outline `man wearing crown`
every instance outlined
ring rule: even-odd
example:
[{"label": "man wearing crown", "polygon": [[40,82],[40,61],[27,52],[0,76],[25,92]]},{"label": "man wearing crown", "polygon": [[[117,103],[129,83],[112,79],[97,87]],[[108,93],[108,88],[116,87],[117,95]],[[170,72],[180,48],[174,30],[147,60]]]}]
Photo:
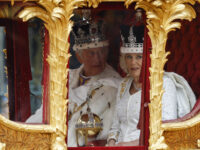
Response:
[{"label": "man wearing crown", "polygon": [[[108,132],[111,126],[111,122],[115,105],[117,88],[120,82],[121,78],[117,72],[110,66],[106,63],[108,51],[108,42],[103,31],[104,25],[102,22],[91,22],[91,20],[83,18],[82,20],[75,22],[72,33],[75,40],[75,44],[73,45],[73,49],[76,53],[78,59],[82,65],[77,69],[70,69],[69,74],[69,93],[68,116],[68,139],[67,143],[69,147],[83,146],[85,144],[83,136],[78,135],[78,139],[76,139],[76,132],[77,126],[80,126],[84,124],[78,124],[78,122],[84,114],[95,114],[101,122],[95,123],[93,127],[101,127],[102,130],[95,136],[87,140],[91,141],[95,140],[102,141],[106,142]],[[43,105],[36,111],[36,113],[29,118],[28,117],[27,123],[42,123],[42,111]],[[90,120],[95,120],[97,118],[89,117],[90,123],[94,123]]]},{"label": "man wearing crown", "polygon": [[[98,140],[106,140],[108,132],[111,126],[111,121],[113,116],[113,112],[115,104],[117,88],[121,79],[117,72],[110,66],[106,63],[108,51],[108,42],[104,34],[103,29],[104,24],[101,22],[92,22],[83,19],[83,20],[74,24],[73,30],[73,34],[75,39],[75,43],[73,47],[75,51],[78,58],[82,65],[77,69],[71,69],[69,72],[69,94],[68,117],[68,141],[67,143],[69,147],[81,146],[85,144],[85,137],[80,134],[81,133],[76,134],[77,127],[82,128],[87,128],[92,121],[91,120],[94,120],[93,114],[97,115],[102,122],[98,125],[102,125],[102,129],[97,135],[92,137],[88,139],[89,141]],[[90,122],[82,120],[84,115],[88,116],[88,119]],[[94,129],[98,123],[92,122]],[[88,114],[92,113],[92,117]]]}]

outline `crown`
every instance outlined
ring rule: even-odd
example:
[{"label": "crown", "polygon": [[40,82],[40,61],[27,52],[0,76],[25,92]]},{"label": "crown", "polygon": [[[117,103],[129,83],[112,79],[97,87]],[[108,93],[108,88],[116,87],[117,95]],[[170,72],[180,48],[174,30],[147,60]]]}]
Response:
[{"label": "crown", "polygon": [[101,21],[97,22],[97,21],[88,20],[83,17],[83,18],[81,21],[77,22],[74,24],[72,33],[74,36],[74,43],[75,41],[73,48],[76,52],[77,51],[85,49],[101,47],[108,46],[108,41],[104,33],[104,26],[105,26],[103,22]]},{"label": "crown", "polygon": [[143,51],[144,32],[144,26],[133,26],[123,25],[121,28],[121,35],[122,45],[120,49],[121,53],[142,53]]}]

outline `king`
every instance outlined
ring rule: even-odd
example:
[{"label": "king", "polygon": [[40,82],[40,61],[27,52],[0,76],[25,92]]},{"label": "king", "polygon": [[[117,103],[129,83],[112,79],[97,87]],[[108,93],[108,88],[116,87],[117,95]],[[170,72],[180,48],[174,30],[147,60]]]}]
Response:
[{"label": "king", "polygon": [[[84,135],[90,137],[87,141],[102,141],[106,140],[112,122],[111,122],[113,115],[116,98],[117,88],[121,79],[117,72],[110,66],[106,62],[109,49],[108,48],[109,44],[106,38],[104,30],[104,23],[101,21],[96,21],[82,17],[80,20],[75,22],[74,24],[72,33],[74,41],[73,49],[75,52],[78,59],[81,64],[80,68],[74,69],[69,70],[69,89],[68,122],[68,146],[71,147],[81,146],[86,145]],[[102,146],[104,145],[100,144]]]}]

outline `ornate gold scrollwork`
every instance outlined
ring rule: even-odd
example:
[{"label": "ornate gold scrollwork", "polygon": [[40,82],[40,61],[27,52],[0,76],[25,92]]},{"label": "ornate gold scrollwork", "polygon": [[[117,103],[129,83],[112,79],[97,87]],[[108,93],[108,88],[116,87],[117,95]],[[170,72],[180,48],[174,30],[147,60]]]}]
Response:
[{"label": "ornate gold scrollwork", "polygon": [[198,139],[197,142],[197,146],[200,147],[200,139]]},{"label": "ornate gold scrollwork", "polygon": [[11,8],[10,10],[10,7],[7,5],[4,4],[0,6],[0,18],[9,18],[13,17],[11,13],[10,12]]},{"label": "ornate gold scrollwork", "polygon": [[55,1],[40,0],[36,6],[26,7],[19,15],[19,17],[26,21],[33,17],[37,17],[41,19],[45,22],[45,27],[48,29],[50,38],[50,54],[47,59],[50,65],[50,122],[50,126],[56,128],[56,134],[52,134],[52,149],[66,149],[66,144],[65,140],[67,129],[66,123],[67,105],[68,100],[66,100],[67,91],[66,87],[68,70],[67,67],[68,60],[70,56],[69,51],[68,53],[69,47],[68,38],[73,22],[69,19],[72,17],[74,9],[79,7],[86,6],[90,6],[97,7],[100,1],[96,0],[87,0],[89,1],[81,0],[53,0]]},{"label": "ornate gold scrollwork", "polygon": [[6,146],[6,144],[4,143],[0,143],[0,150],[5,150]]},{"label": "ornate gold scrollwork", "polygon": [[[50,147],[53,149],[66,149],[67,146],[65,140],[67,129],[66,122],[67,104],[68,100],[66,100],[67,90],[66,86],[67,80],[67,75],[68,71],[67,66],[70,55],[68,51],[69,49],[68,37],[73,24],[73,23],[70,19],[73,14],[73,10],[79,7],[87,6],[97,8],[100,2],[113,1],[119,2],[124,1],[127,8],[131,3],[136,2],[136,8],[141,8],[146,11],[147,19],[147,27],[149,31],[148,33],[151,39],[152,45],[150,76],[150,97],[151,103],[149,104],[150,116],[150,131],[149,148],[150,150],[161,149],[166,149],[167,145],[164,139],[163,132],[169,128],[167,125],[162,127],[162,121],[161,117],[162,107],[161,100],[164,90],[162,89],[163,81],[163,68],[167,60],[168,53],[165,52],[165,49],[168,33],[180,27],[182,25],[176,19],[185,19],[191,21],[196,15],[194,10],[191,5],[194,5],[195,0],[40,0],[33,6],[28,6],[20,12],[19,17],[26,21],[34,17],[37,17],[44,21],[45,25],[49,32],[50,53],[48,57],[48,61],[50,65],[50,126],[41,126],[41,129],[37,129],[38,127],[27,125],[20,125],[10,122],[4,123],[5,126],[11,124],[11,129],[15,129],[15,131],[10,131],[21,139],[24,137],[20,137],[20,133],[16,131],[17,130],[23,131],[25,136],[26,132],[37,133],[42,131],[48,133],[46,138],[52,141],[47,141],[43,149],[47,149]],[[0,115],[0,123],[5,122],[6,119],[1,119]],[[8,132],[4,127],[0,127],[1,130]],[[34,139],[34,134],[30,136]],[[41,140],[44,138],[37,138]],[[42,137],[46,135],[41,135]],[[49,131],[47,132],[48,127]],[[200,2],[200,0],[196,1]]]},{"label": "ornate gold scrollwork", "polygon": [[125,4],[127,8],[132,2],[136,2],[136,8],[142,8],[146,11],[147,19],[147,27],[149,31],[148,33],[150,37],[152,44],[152,54],[150,55],[151,59],[150,78],[150,102],[149,106],[150,114],[150,131],[149,148],[150,150],[161,149],[166,149],[167,146],[164,140],[163,131],[164,131],[161,125],[162,123],[162,106],[161,102],[162,96],[164,92],[163,88],[163,74],[164,70],[163,69],[167,59],[168,52],[165,52],[165,48],[167,39],[167,36],[169,32],[181,27],[181,24],[176,19],[185,19],[190,21],[197,16],[194,10],[191,5],[194,5],[195,1],[193,0],[125,0]]},{"label": "ornate gold scrollwork", "polygon": [[41,149],[39,148],[46,149],[50,149],[51,145],[51,134],[55,133],[55,130],[51,127],[48,125],[38,125],[40,126],[34,125],[20,124],[6,119],[6,118],[0,115],[0,132],[1,138],[0,136],[0,141],[6,144],[6,149],[16,149],[14,150],[21,149]]},{"label": "ornate gold scrollwork", "polygon": [[198,133],[200,132],[200,114],[199,114],[194,117],[190,119],[183,122],[172,123],[168,123],[162,124],[162,126],[164,130],[164,136],[166,139],[166,144],[168,145],[168,149],[197,149],[198,147],[200,136]]}]

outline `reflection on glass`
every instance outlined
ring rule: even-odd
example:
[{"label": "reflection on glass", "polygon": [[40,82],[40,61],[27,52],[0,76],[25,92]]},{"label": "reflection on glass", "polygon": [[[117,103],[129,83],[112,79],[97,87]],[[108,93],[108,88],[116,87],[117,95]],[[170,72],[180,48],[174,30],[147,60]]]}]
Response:
[{"label": "reflection on glass", "polygon": [[43,24],[41,21],[41,20],[35,18],[29,21],[28,33],[29,41],[30,66],[31,64],[32,81],[31,79],[29,83],[30,91],[30,98],[31,112],[31,116],[25,121],[28,123],[42,123],[43,115],[43,107],[42,103],[43,99],[42,100],[43,92],[42,94],[43,90],[43,81],[42,81],[44,76],[43,75],[43,45],[42,43],[44,42],[42,37],[44,34],[43,28]]},{"label": "reflection on glass", "polygon": [[42,23],[39,19],[34,19],[30,21],[29,22],[29,29],[28,27],[29,35],[29,47],[30,59],[31,65],[32,79],[29,83],[30,87],[31,108],[31,114],[34,114],[37,109],[41,106],[42,100],[42,84],[41,86],[42,78],[43,58],[42,39],[41,35],[42,35],[43,24]]},{"label": "reflection on glass", "polygon": [[[43,74],[43,43],[44,29],[42,21],[38,19],[33,19],[28,22],[22,22],[21,20],[9,19],[0,19],[0,22],[3,27],[0,28],[0,39],[1,45],[0,50],[0,78],[1,82],[0,87],[0,92],[1,104],[3,108],[8,109],[7,115],[10,120],[22,122],[37,123],[42,123],[43,118],[42,114],[43,104],[42,106],[43,98],[43,87],[48,88],[44,84],[47,80],[43,81],[48,77],[48,73]],[[5,107],[6,99],[5,94],[6,92],[9,98],[7,102],[9,107]],[[6,54],[7,58],[5,60],[4,54],[1,50],[6,49]],[[6,75],[4,67],[8,68],[7,69],[7,73]],[[46,96],[44,101],[48,101],[48,97]],[[3,114],[3,110],[5,109],[0,109]],[[7,88],[8,86],[8,92]],[[47,93],[45,89],[46,94]]]},{"label": "reflection on glass", "polygon": [[[7,90],[8,84],[6,72],[6,59],[5,52],[4,54],[6,46],[5,42],[6,44],[5,35],[5,27],[0,27],[0,111],[1,115],[2,115],[7,118],[8,118],[8,92]],[[4,53],[3,51],[4,50]]]}]

